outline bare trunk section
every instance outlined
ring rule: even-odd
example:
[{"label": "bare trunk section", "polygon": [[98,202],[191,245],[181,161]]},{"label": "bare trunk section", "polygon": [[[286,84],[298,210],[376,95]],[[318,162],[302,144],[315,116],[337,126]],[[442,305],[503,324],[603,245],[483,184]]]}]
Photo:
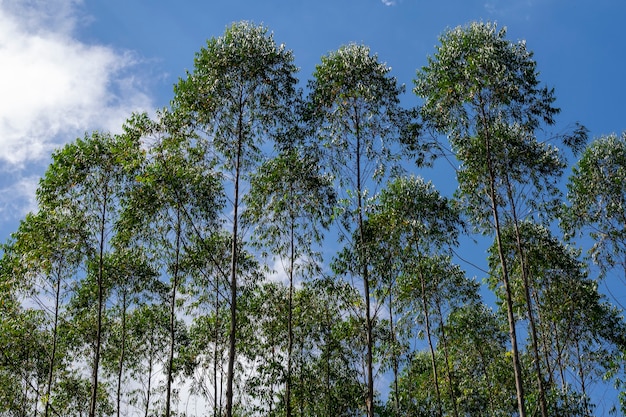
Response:
[{"label": "bare trunk section", "polygon": [[[295,240],[294,236],[295,232],[295,220],[292,207],[290,218],[290,254],[289,277],[288,311],[288,338],[287,361],[286,390],[285,391],[286,417],[292,417],[291,402],[292,356],[294,335],[293,332],[293,300],[295,256]],[[293,207],[293,198],[290,203]]]},{"label": "bare trunk section", "polygon": [[170,304],[169,330],[170,334],[170,342],[166,374],[166,388],[165,417],[170,417],[171,413],[171,396],[173,375],[173,366],[175,347],[175,332],[176,318],[175,314],[176,304],[177,288],[179,284],[179,262],[181,242],[181,217],[180,202],[178,202],[176,215],[177,215],[176,233],[175,256],[175,260],[172,280],[172,284]]},{"label": "bare trunk section", "polygon": [[448,346],[448,342],[446,334],[443,315],[440,300],[435,296],[437,311],[441,325],[441,340],[443,348],[445,364],[446,366],[446,374],[448,382],[449,388],[449,393],[450,397],[453,407],[453,417],[459,417],[456,394],[455,392],[451,366],[450,366]]},{"label": "bare trunk section", "polygon": [[366,382],[367,386],[366,409],[368,417],[374,417],[374,392],[373,369],[373,321],[371,315],[370,284],[369,275],[365,245],[364,226],[363,187],[361,175],[361,151],[360,122],[358,113],[355,109],[355,117],[354,121],[355,125],[356,149],[355,155],[356,159],[356,168],[357,182],[356,186],[357,198],[357,208],[359,239],[360,240],[359,259],[363,282],[366,322]]},{"label": "bare trunk section", "polygon": [[[220,318],[220,313],[219,284],[218,280],[215,296],[215,316],[216,314],[214,337],[213,368],[213,378],[214,400],[214,417],[218,417],[222,414],[221,405],[221,392],[218,399],[218,355],[219,343],[220,323],[219,316]],[[221,382],[220,385],[221,388]]]},{"label": "bare trunk section", "polygon": [[126,326],[127,304],[127,294],[125,289],[122,296],[122,327],[121,331],[122,335],[121,346],[121,350],[118,365],[117,384],[116,401],[117,417],[120,417],[121,413],[121,400],[122,380],[124,363],[125,359],[126,349]]},{"label": "bare trunk section", "polygon": [[55,305],[54,312],[53,333],[53,337],[48,373],[48,379],[46,389],[45,409],[44,412],[45,417],[49,417],[50,409],[50,398],[53,380],[54,368],[56,357],[56,353],[58,338],[58,321],[60,301],[61,285],[61,274],[59,271],[55,284]]},{"label": "bare trunk section", "polygon": [[545,390],[541,368],[541,360],[538,345],[538,339],[532,301],[530,291],[530,287],[527,264],[525,256],[525,251],[522,244],[521,236],[514,198],[513,199],[512,188],[508,176],[505,176],[505,181],[508,198],[513,218],[513,223],[515,231],[516,243],[518,254],[520,258],[520,264],[526,304],[526,308],[529,321],[531,340],[536,378],[537,387],[539,391],[539,402],[542,417],[548,417],[548,413],[546,399]]},{"label": "bare trunk section", "polygon": [[426,292],[425,278],[420,268],[418,272],[420,280],[421,294],[422,308],[424,312],[424,318],[426,330],[426,336],[429,348],[429,351],[431,359],[431,364],[437,404],[438,417],[443,417],[443,410],[441,396],[440,392],[438,370],[436,362],[436,358],[431,336],[430,321],[430,317]]},{"label": "bare trunk section", "polygon": [[91,395],[89,411],[89,417],[96,417],[96,412],[98,385],[98,377],[102,332],[102,320],[104,305],[104,261],[105,239],[105,228],[107,209],[108,190],[105,187],[104,191],[102,212],[100,220],[100,235],[98,259],[97,290],[97,311],[96,338],[94,352],[94,358],[92,366],[92,380]]},{"label": "bare trunk section", "polygon": [[491,209],[494,223],[497,247],[499,257],[502,270],[502,279],[505,289],[505,299],[507,310],[507,318],[509,326],[509,332],[512,349],[512,356],[515,380],[519,417],[526,417],[526,413],[524,399],[524,392],[522,371],[520,362],[519,355],[516,331],[516,322],[513,310],[512,291],[509,279],[509,273],[504,252],[501,233],[499,213],[497,204],[495,186],[495,176],[491,160],[489,139],[487,137],[486,142],[486,149],[489,178],[489,195],[491,203]]},{"label": "bare trunk section", "polygon": [[239,250],[238,245],[238,215],[240,174],[243,143],[243,103],[240,103],[240,109],[238,123],[237,148],[235,162],[235,168],[233,210],[232,243],[231,252],[231,264],[230,287],[231,292],[230,309],[229,355],[227,375],[226,408],[226,417],[232,417],[233,403],[233,393],[234,371],[236,348],[237,310],[237,271],[238,263],[237,259]]}]

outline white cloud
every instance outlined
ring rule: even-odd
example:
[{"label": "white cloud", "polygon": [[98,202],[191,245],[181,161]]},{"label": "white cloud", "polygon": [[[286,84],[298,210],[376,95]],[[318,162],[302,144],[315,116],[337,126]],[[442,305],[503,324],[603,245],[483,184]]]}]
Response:
[{"label": "white cloud", "polygon": [[394,6],[396,3],[396,1],[394,0],[381,0],[384,5],[389,6]]},{"label": "white cloud", "polygon": [[510,17],[514,16],[518,18],[528,19],[534,5],[533,0],[526,0],[514,2],[510,2],[499,0],[489,0],[484,3],[484,8],[488,13],[497,17]]},{"label": "white cloud", "polygon": [[19,177],[8,183],[0,185],[0,221],[10,220],[16,217],[22,217],[31,211],[35,211],[36,208],[35,193],[39,183],[39,177],[34,174],[29,176]]},{"label": "white cloud", "polygon": [[130,73],[139,62],[131,52],[119,51],[107,46],[87,44],[74,37],[74,30],[80,19],[77,0],[0,0],[0,165],[6,169],[22,169],[26,164],[46,159],[53,148],[95,129],[119,131],[124,120],[135,110],[147,110],[153,107],[150,98],[141,85]]}]

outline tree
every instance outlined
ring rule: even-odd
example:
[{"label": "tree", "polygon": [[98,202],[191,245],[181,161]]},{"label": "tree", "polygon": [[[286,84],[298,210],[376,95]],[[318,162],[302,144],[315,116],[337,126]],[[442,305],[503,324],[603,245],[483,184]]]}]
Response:
[{"label": "tree", "polygon": [[46,321],[42,312],[35,309],[25,309],[22,305],[24,298],[33,291],[35,282],[28,277],[21,261],[21,252],[16,238],[12,238],[7,244],[2,247],[4,253],[0,261],[0,414],[12,417],[24,417],[37,414],[40,399],[45,402],[45,391],[49,366],[47,346],[48,336],[44,329]]},{"label": "tree", "polygon": [[251,189],[245,198],[247,206],[245,220],[251,224],[256,225],[254,232],[256,238],[255,245],[261,248],[267,247],[272,255],[279,258],[285,267],[289,280],[287,315],[287,359],[285,381],[285,416],[291,417],[292,413],[291,397],[292,362],[294,338],[293,327],[293,306],[294,280],[297,276],[303,276],[316,267],[315,263],[319,258],[312,246],[321,244],[322,236],[319,228],[329,225],[335,202],[335,197],[330,178],[319,173],[319,162],[314,155],[290,146],[276,157],[263,164],[251,180]]},{"label": "tree", "polygon": [[91,359],[91,394],[89,412],[89,417],[95,417],[97,407],[100,361],[103,342],[103,324],[104,312],[110,286],[106,278],[107,273],[105,265],[106,253],[112,249],[111,241],[119,215],[120,203],[129,181],[133,180],[131,175],[142,155],[137,138],[130,135],[113,136],[106,133],[95,132],[90,136],[76,140],[53,154],[53,160],[40,184],[37,194],[38,201],[41,209],[46,212],[61,213],[71,219],[73,224],[80,225],[76,235],[84,239],[77,248],[87,275],[83,282],[95,290],[95,334],[93,334],[93,355]]},{"label": "tree", "polygon": [[120,240],[121,244],[133,248],[144,246],[152,267],[163,277],[168,277],[169,291],[165,298],[169,306],[169,340],[165,376],[165,416],[171,416],[172,386],[176,370],[177,353],[182,339],[184,326],[180,326],[178,316],[181,302],[180,296],[187,280],[199,266],[188,260],[197,249],[195,242],[207,242],[220,232],[219,213],[224,204],[221,176],[216,170],[213,158],[207,157],[206,149],[173,112],[162,111],[156,121],[149,120],[146,115],[138,115],[131,122],[128,128],[146,140],[154,135],[154,142],[147,155],[148,159],[135,180],[139,183],[129,197],[121,220],[128,231]]},{"label": "tree", "polygon": [[[588,394],[591,382],[610,369],[606,366],[617,360],[620,347],[624,342],[624,324],[617,311],[606,302],[598,291],[598,284],[588,277],[587,267],[578,260],[579,252],[563,244],[546,228],[526,220],[519,225],[524,249],[528,262],[527,272],[530,284],[530,293],[534,303],[535,314],[538,319],[538,331],[545,377],[549,388],[549,410],[552,415],[591,415],[592,406]],[[524,304],[525,295],[522,289],[520,266],[513,261],[517,251],[516,232],[511,226],[503,230],[503,240],[508,261],[511,265],[511,276],[516,280],[514,296],[517,308]]]},{"label": "tree", "polygon": [[[391,68],[379,62],[366,46],[350,44],[321,58],[322,62],[317,65],[309,85],[311,92],[308,99],[310,123],[326,152],[323,162],[337,180],[340,193],[341,226],[345,236],[357,236],[358,248],[364,248],[365,238],[364,224],[367,216],[369,193],[374,190],[367,188],[384,178],[387,167],[395,158],[392,152],[393,146],[402,140],[409,124],[409,113],[399,106],[399,97],[403,89],[389,73]],[[369,265],[365,253],[359,253],[356,257],[355,273],[362,281],[365,312],[366,368],[366,384],[368,389],[365,403],[368,417],[374,416],[373,331],[375,319],[372,310],[372,300]]]},{"label": "tree", "polygon": [[500,321],[494,312],[481,302],[473,302],[465,305],[451,312],[445,325],[450,349],[450,356],[452,365],[456,371],[459,395],[458,399],[460,415],[470,415],[509,416],[515,414],[516,406],[515,384],[511,373],[506,372],[506,365],[509,360],[506,345],[506,334]]},{"label": "tree", "polygon": [[238,259],[242,238],[239,225],[241,196],[246,175],[254,170],[262,155],[262,143],[268,139],[279,139],[292,118],[296,79],[292,53],[282,45],[278,46],[265,28],[241,21],[227,28],[222,37],[210,39],[196,55],[193,72],[175,86],[175,108],[186,116],[192,125],[197,127],[209,138],[213,150],[221,159],[222,169],[229,174],[233,187],[229,188],[231,209],[229,216],[232,229],[231,261],[229,274],[230,288],[230,310],[229,357],[227,376],[226,415],[231,417],[233,405],[233,383],[235,367],[237,320]]},{"label": "tree", "polygon": [[[108,276],[112,289],[117,295],[115,304],[109,309],[110,333],[103,359],[105,368],[115,380],[115,408],[117,417],[121,415],[123,388],[124,383],[127,379],[129,365],[137,365],[133,356],[143,356],[138,350],[146,348],[134,342],[129,324],[134,308],[147,303],[156,296],[156,282],[157,274],[148,260],[145,252],[140,249],[125,248],[126,250],[119,248],[116,252],[106,258]],[[147,332],[152,331],[145,328]]]},{"label": "tree", "polygon": [[364,353],[363,332],[363,320],[356,315],[356,310],[362,308],[362,297],[352,286],[345,282],[334,280],[330,277],[319,277],[315,279],[304,281],[294,294],[294,353],[293,396],[294,414],[301,416],[318,415],[347,416],[361,415],[363,394],[367,390],[358,375],[362,373],[362,357]]},{"label": "tree", "polygon": [[565,229],[574,234],[586,231],[593,240],[594,244],[590,251],[593,262],[600,267],[601,272],[605,274],[611,268],[620,264],[626,276],[626,132],[620,136],[610,135],[598,138],[587,147],[574,168],[567,185],[570,205],[566,210],[563,225]]},{"label": "tree", "polygon": [[[501,227],[508,222],[517,228],[521,214],[517,198],[523,195],[531,208],[539,209],[551,190],[556,190],[551,180],[562,172],[564,164],[556,148],[535,138],[535,132],[542,124],[551,125],[560,109],[553,107],[554,91],[545,87],[540,87],[535,63],[524,42],[513,43],[505,39],[506,30],[497,28],[495,24],[473,23],[468,26],[447,31],[441,38],[436,54],[428,59],[428,65],[417,72],[414,92],[425,99],[421,112],[424,122],[435,130],[448,136],[453,150],[461,164],[457,174],[459,185],[458,196],[475,226],[484,233],[495,234],[496,244],[500,251],[501,277],[504,288],[511,343],[513,351],[513,363],[520,416],[525,416],[524,392],[509,272],[502,246]],[[541,413],[546,417],[547,411],[531,300],[527,292],[526,299],[532,345],[535,358],[535,374],[540,396]],[[586,138],[584,128],[579,127],[573,134],[562,137],[563,142],[577,150]],[[525,272],[526,266],[522,249],[519,244],[517,258]],[[523,272],[524,287],[528,290],[527,275]],[[554,206],[554,199],[548,197],[547,204]]]},{"label": "tree", "polygon": [[[35,214],[28,214],[21,223],[16,233],[9,252],[5,254],[7,260],[13,257],[20,265],[14,264],[13,274],[33,287],[33,297],[43,303],[51,299],[52,305],[48,308],[43,308],[42,313],[50,311],[52,316],[47,320],[51,322],[49,331],[43,332],[42,336],[50,336],[51,340],[46,344],[49,348],[47,355],[47,381],[41,396],[44,404],[44,413],[46,417],[50,415],[55,385],[58,375],[57,369],[63,363],[67,363],[66,353],[60,338],[59,323],[63,310],[63,302],[67,295],[66,288],[69,280],[73,277],[80,262],[79,251],[76,246],[81,240],[77,225],[71,222],[76,220],[59,213],[42,211]],[[35,289],[42,288],[41,292]]]},{"label": "tree", "polygon": [[[439,195],[432,185],[417,177],[400,177],[388,183],[387,188],[381,191],[378,205],[369,218],[367,224],[373,245],[369,249],[373,258],[385,252],[390,252],[386,258],[393,259],[399,274],[394,291],[396,295],[398,311],[405,321],[409,316],[424,326],[429,347],[438,415],[444,415],[439,384],[438,369],[433,342],[435,318],[439,319],[440,339],[446,365],[445,369],[454,415],[458,415],[451,372],[448,359],[447,339],[444,324],[443,305],[456,306],[477,298],[477,287],[467,280],[462,271],[451,263],[449,257],[442,255],[456,244],[462,224],[458,213],[447,199]],[[387,262],[382,262],[383,269]]]}]

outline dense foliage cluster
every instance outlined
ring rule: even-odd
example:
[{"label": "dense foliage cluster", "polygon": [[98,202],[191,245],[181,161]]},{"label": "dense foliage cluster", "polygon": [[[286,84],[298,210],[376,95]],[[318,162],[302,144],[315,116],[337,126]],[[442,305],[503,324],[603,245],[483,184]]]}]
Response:
[{"label": "dense foliage cluster", "polygon": [[[119,416],[593,416],[593,386],[608,381],[623,393],[612,408],[626,412],[625,381],[626,325],[621,312],[598,291],[599,282],[626,268],[626,136],[607,136],[587,145],[584,127],[542,140],[558,113],[553,89],[541,87],[533,56],[524,43],[506,40],[506,31],[491,23],[476,23],[446,31],[426,66],[417,71],[413,92],[424,101],[420,108],[401,107],[403,88],[366,45],[349,44],[321,58],[304,92],[299,89],[292,52],[277,44],[266,28],[245,22],[233,24],[196,54],[194,69],[176,85],[172,104],[151,119],[145,114],[132,114],[119,135],[96,131],[57,150],[37,192],[38,211],[28,215],[3,248],[0,264],[0,416]],[[455,161],[458,189],[446,197],[418,173],[443,154]],[[492,240],[483,277],[469,277],[459,264],[465,252],[475,252],[477,234]],[[565,188],[558,185],[568,164],[564,152],[581,156]],[[579,237],[592,242],[589,255],[576,247]],[[497,303],[488,306],[482,295],[491,289]]]}]

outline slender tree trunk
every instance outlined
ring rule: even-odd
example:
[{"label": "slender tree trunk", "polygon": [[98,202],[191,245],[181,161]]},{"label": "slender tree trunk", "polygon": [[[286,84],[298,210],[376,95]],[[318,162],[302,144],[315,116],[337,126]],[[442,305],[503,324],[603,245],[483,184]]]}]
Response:
[{"label": "slender tree trunk", "polygon": [[329,320],[327,316],[325,326],[326,324],[325,335],[326,342],[325,345],[326,351],[325,374],[326,372],[325,379],[326,381],[324,389],[325,389],[325,397],[326,415],[331,416],[331,410],[330,379],[330,365],[331,343],[331,337],[330,332],[331,332]]},{"label": "slender tree trunk", "polygon": [[[286,417],[291,417],[292,413],[291,406],[291,387],[292,369],[293,333],[293,291],[294,287],[295,247],[294,231],[295,225],[293,210],[291,210],[290,227],[290,254],[289,277],[288,311],[288,338],[287,361],[286,390],[285,388]],[[289,204],[294,205],[293,198]]]},{"label": "slender tree trunk", "polygon": [[153,367],[154,357],[153,349],[154,341],[152,341],[152,345],[150,347],[150,353],[148,363],[147,382],[147,386],[145,404],[145,408],[144,417],[148,417],[149,413],[149,409],[151,397],[151,384]]},{"label": "slender tree trunk", "polygon": [[176,215],[176,235],[174,268],[172,275],[172,285],[170,301],[169,334],[170,339],[166,375],[166,390],[165,413],[165,417],[170,417],[171,413],[171,396],[173,377],[173,366],[175,347],[176,336],[175,332],[176,320],[176,306],[177,288],[179,284],[179,265],[181,245],[181,216],[180,203],[178,201]]},{"label": "slender tree trunk", "polygon": [[429,309],[427,301],[425,279],[421,270],[418,271],[420,280],[422,308],[424,312],[424,316],[426,331],[426,336],[429,348],[431,359],[431,364],[437,404],[438,416],[443,417],[443,412],[442,401],[440,392],[438,371],[435,353],[431,338],[430,319]]},{"label": "slender tree trunk", "polygon": [[508,199],[511,207],[511,211],[513,218],[513,223],[515,231],[516,243],[518,254],[520,258],[521,273],[524,290],[526,304],[526,308],[529,321],[532,349],[533,353],[537,387],[539,391],[539,402],[542,417],[548,417],[548,413],[546,399],[545,390],[541,368],[541,359],[538,344],[538,339],[534,314],[530,290],[530,285],[526,258],[521,236],[514,198],[513,198],[511,186],[508,176],[504,176]]},{"label": "slender tree trunk", "polygon": [[58,334],[58,321],[60,301],[61,285],[61,275],[59,271],[55,284],[55,305],[54,312],[53,335],[52,345],[48,373],[48,378],[46,390],[45,408],[44,413],[45,417],[49,417],[50,409],[50,403],[51,389],[53,381],[54,367],[56,358],[56,354]]},{"label": "slender tree trunk", "polygon": [[218,359],[219,361],[218,352],[219,344],[220,322],[219,320],[220,316],[219,284],[219,279],[217,282],[217,288],[215,294],[215,316],[216,314],[214,337],[213,372],[213,380],[214,402],[214,417],[219,417],[221,413],[221,394],[218,402]]},{"label": "slender tree trunk", "polygon": [[231,253],[231,264],[230,287],[231,291],[230,310],[229,358],[228,364],[227,377],[226,406],[226,417],[232,417],[233,401],[234,366],[235,362],[236,348],[237,312],[237,271],[238,263],[237,259],[239,250],[238,245],[238,216],[239,194],[239,187],[243,140],[243,104],[240,104],[240,109],[238,121],[237,149],[236,153],[235,166],[233,209],[232,244]]},{"label": "slender tree trunk", "polygon": [[96,411],[98,387],[98,377],[102,332],[102,319],[104,307],[104,261],[105,239],[105,227],[107,208],[108,191],[105,186],[103,198],[103,203],[102,212],[100,220],[100,235],[98,259],[97,290],[97,312],[96,335],[94,354],[94,358],[92,366],[92,385],[89,412],[89,417],[96,417]]},{"label": "slender tree trunk", "polygon": [[442,311],[439,299],[435,296],[437,310],[439,317],[441,325],[441,340],[443,348],[445,364],[446,366],[446,373],[449,386],[449,392],[451,400],[453,407],[453,413],[454,417],[459,417],[457,401],[450,363],[449,358],[448,344]]},{"label": "slender tree trunk", "polygon": [[396,415],[399,413],[399,389],[398,385],[399,367],[399,362],[398,355],[396,349],[396,344],[397,340],[396,335],[396,330],[394,325],[393,306],[393,296],[390,287],[389,304],[389,311],[390,329],[392,340],[392,364],[394,379],[393,378],[394,396],[394,411]]},{"label": "slender tree trunk", "polygon": [[518,348],[516,330],[516,321],[514,316],[512,296],[512,290],[510,285],[508,268],[503,250],[502,238],[501,234],[499,214],[495,192],[495,177],[491,161],[490,146],[488,138],[486,142],[487,148],[487,157],[489,176],[489,188],[491,207],[494,223],[498,253],[502,270],[502,278],[505,288],[505,299],[507,310],[507,318],[509,326],[509,333],[512,349],[512,356],[516,389],[519,417],[526,417],[524,398],[523,380]]},{"label": "slender tree trunk", "polygon": [[580,342],[576,339],[575,341],[578,366],[578,372],[580,380],[581,388],[581,393],[583,400],[583,405],[585,416],[591,416],[591,411],[589,407],[588,397],[586,391],[585,375],[581,352],[580,349]]},{"label": "slender tree trunk", "polygon": [[121,346],[121,350],[118,365],[117,386],[116,401],[117,417],[120,417],[121,413],[121,393],[123,370],[125,360],[126,346],[126,334],[127,294],[124,288],[122,296],[122,327],[121,331],[122,335]]},{"label": "slender tree trunk", "polygon": [[364,226],[363,187],[361,175],[361,151],[360,123],[357,111],[355,109],[355,126],[356,148],[355,156],[356,160],[356,168],[357,182],[356,186],[357,198],[357,216],[360,245],[359,253],[360,253],[359,259],[363,282],[366,322],[366,382],[367,386],[366,409],[368,417],[374,417],[374,392],[373,369],[373,321],[371,315],[370,284],[367,257],[367,253],[365,246]]}]

